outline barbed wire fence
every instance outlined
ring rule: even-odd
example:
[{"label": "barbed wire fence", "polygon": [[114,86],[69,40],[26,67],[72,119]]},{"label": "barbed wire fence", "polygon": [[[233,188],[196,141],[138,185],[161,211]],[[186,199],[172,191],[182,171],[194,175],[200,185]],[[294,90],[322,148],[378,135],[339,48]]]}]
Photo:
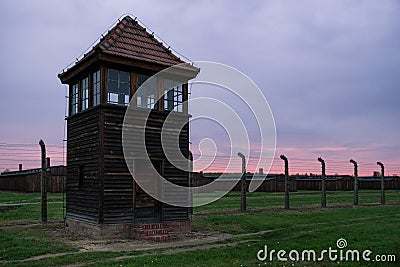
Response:
[{"label": "barbed wire fence", "polygon": [[[379,204],[379,196],[381,193],[381,204],[385,204],[384,199],[385,190],[378,181],[385,179],[386,183],[388,179],[393,180],[395,185],[390,187],[390,189],[400,189],[400,179],[396,176],[400,168],[400,164],[391,162],[385,165],[387,170],[384,178],[381,177],[381,170],[377,163],[360,161],[359,168],[361,174],[360,179],[354,180],[353,164],[348,160],[342,160],[336,159],[330,160],[326,160],[326,179],[329,184],[328,189],[323,190],[322,174],[321,163],[316,159],[293,158],[288,160],[290,161],[290,179],[305,183],[312,184],[311,189],[300,186],[295,190],[294,197],[294,206],[315,206],[319,205],[319,199],[322,198],[321,203],[321,207],[325,208],[328,201],[328,206],[358,205],[359,196],[361,204]],[[214,156],[198,154],[193,154],[194,160],[203,158],[204,162],[200,165],[207,165],[206,170],[202,173],[206,176],[206,172],[214,173],[214,180],[219,176],[215,176],[223,170],[232,173],[240,173],[241,166],[239,157],[232,157],[220,155]],[[275,199],[271,202],[271,196],[264,198],[256,194],[258,199],[249,198],[250,207],[259,208],[263,206],[280,207],[284,204],[284,208],[289,208],[289,195],[287,191],[289,187],[285,186],[286,181],[282,181],[280,189],[275,186]],[[284,177],[285,171],[285,166],[282,161],[282,158],[275,157],[262,160],[266,163],[263,167],[270,173]],[[257,165],[259,158],[250,156],[247,160],[246,166],[249,173],[253,174],[262,173],[264,168]],[[399,202],[399,196],[398,192],[391,192],[389,197],[392,203]],[[359,193],[358,186],[359,181],[362,181],[364,187]],[[336,183],[344,183],[346,186],[332,186]],[[365,183],[374,184],[365,188]],[[232,170],[228,167],[232,165],[236,166]],[[319,189],[321,192],[321,197],[317,194]],[[245,196],[236,195],[237,199]],[[230,205],[233,208],[240,204]],[[270,169],[267,163],[271,161]],[[237,203],[244,201],[238,199]],[[235,191],[240,191],[238,186]],[[239,184],[239,176],[237,175],[238,182]],[[267,175],[265,180],[269,180]],[[252,178],[248,178],[250,183]],[[326,191],[330,191],[327,196]],[[381,190],[380,194],[377,189]],[[357,188],[353,185],[357,184]]]},{"label": "barbed wire fence", "polygon": [[[2,143],[0,145],[0,181],[2,186],[0,189],[9,192],[8,188],[12,184],[14,189],[20,190],[11,190],[18,194],[11,195],[7,194],[0,197],[0,220],[6,221],[15,219],[36,221],[41,219],[41,197],[40,190],[41,156],[41,148],[39,144],[21,143]],[[65,205],[66,207],[65,188],[66,177],[64,165],[66,165],[65,148],[63,145],[53,144],[46,144],[46,152],[47,156],[50,160],[47,169],[48,176],[51,175],[56,182],[52,187],[54,192],[50,192],[47,197],[47,208],[49,220],[61,220],[65,218]],[[21,173],[30,177],[19,181],[16,177]]]},{"label": "barbed wire fence", "polygon": [[[19,171],[22,163],[22,170],[33,169],[39,169],[41,160],[40,153],[40,146],[36,144],[8,143],[0,143],[0,172],[8,171],[12,172]],[[194,164],[203,169],[202,173],[220,173],[221,171],[229,173],[241,173],[243,167],[241,158],[222,155],[207,155],[195,153],[193,156]],[[1,199],[0,211],[10,211],[15,210],[17,217],[35,219],[40,219],[40,196],[38,192],[28,197],[11,199]],[[321,175],[321,164],[316,159],[297,158],[289,158],[289,175],[292,180],[297,176],[307,177],[317,180]],[[256,156],[251,156],[246,159],[246,172],[257,173],[263,172],[281,175],[285,173],[284,163],[280,157],[261,159]],[[353,177],[353,165],[347,160],[326,158],[326,171],[328,180],[335,176],[340,177]],[[49,219],[63,219],[65,215],[65,178],[60,193],[50,193],[49,198]],[[279,207],[284,203],[285,195],[281,192],[276,194],[263,197],[258,195],[249,195],[248,208],[260,208],[264,206]],[[319,205],[319,195],[317,189],[313,192],[298,190],[300,192],[291,193],[291,206],[308,206]],[[48,144],[47,154],[51,159],[51,166],[66,166],[65,145]],[[351,192],[338,191],[327,194],[328,205],[351,205],[353,197]],[[375,162],[359,161],[358,165],[360,177],[365,176],[373,177],[374,171],[376,176],[380,170]],[[375,203],[378,199],[379,191],[360,190],[360,203]],[[394,176],[399,173],[400,163],[389,162],[385,164],[386,176]],[[395,197],[389,196],[389,201],[396,201]],[[272,162],[270,167],[266,162]],[[0,216],[7,219],[6,215]]]}]

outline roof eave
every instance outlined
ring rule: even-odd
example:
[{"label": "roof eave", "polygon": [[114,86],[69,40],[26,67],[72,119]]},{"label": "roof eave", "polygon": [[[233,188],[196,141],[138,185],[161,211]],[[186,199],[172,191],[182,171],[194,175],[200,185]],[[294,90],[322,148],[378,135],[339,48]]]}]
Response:
[{"label": "roof eave", "polygon": [[57,75],[62,84],[69,84],[71,81],[73,79],[83,71],[95,63],[100,61],[104,62],[115,63],[129,67],[143,69],[152,71],[157,72],[167,69],[171,67],[176,66],[176,68],[171,68],[171,73],[191,79],[197,76],[200,70],[200,69],[187,62],[177,63],[176,65],[166,64],[162,64],[154,62],[151,62],[144,60],[129,58],[121,56],[114,55],[105,51],[98,47],[92,50],[70,68],[63,72]]},{"label": "roof eave", "polygon": [[151,62],[144,60],[129,58],[121,56],[114,55],[106,52],[103,52],[98,55],[100,61],[116,63],[122,65],[131,67],[136,68],[158,72],[171,67],[179,65],[182,67],[181,75],[189,77],[190,76],[195,76],[199,73],[199,69],[186,62],[178,63],[175,65],[166,64],[162,64],[154,62]]},{"label": "roof eave", "polygon": [[73,66],[66,70],[61,73],[58,74],[58,78],[59,78],[62,84],[68,84],[70,81],[72,79],[77,75],[83,70],[87,68],[94,63],[99,60],[99,52],[100,51],[92,50],[80,60],[73,65]]}]

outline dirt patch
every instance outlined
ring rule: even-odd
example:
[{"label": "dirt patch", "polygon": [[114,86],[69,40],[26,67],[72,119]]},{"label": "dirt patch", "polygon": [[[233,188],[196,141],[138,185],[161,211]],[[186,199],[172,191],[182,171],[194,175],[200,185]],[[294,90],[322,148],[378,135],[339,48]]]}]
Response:
[{"label": "dirt patch", "polygon": [[[40,224],[32,225],[16,225],[2,226],[5,228],[10,227],[33,228],[44,232],[51,236],[54,240],[58,240],[79,249],[77,252],[70,252],[49,254],[41,255],[16,261],[14,262],[33,261],[48,258],[58,257],[65,255],[77,254],[85,252],[99,252],[114,251],[123,252],[142,251],[144,253],[136,256],[159,254],[172,254],[187,251],[220,247],[225,246],[234,246],[245,241],[231,242],[229,241],[234,235],[194,228],[191,232],[178,239],[164,242],[153,242],[140,240],[124,239],[94,239],[84,235],[79,236],[70,234],[65,228],[63,223],[57,222],[58,223],[51,222],[44,225]],[[126,255],[121,258],[125,258],[136,257],[133,255]],[[220,243],[217,241],[223,241],[226,240],[226,243]],[[163,249],[160,253],[159,249]],[[80,267],[80,264],[75,265]]]},{"label": "dirt patch", "polygon": [[155,242],[140,240],[135,240],[126,238],[114,239],[106,239],[94,238],[89,236],[72,234],[65,230],[64,224],[61,222],[51,222],[47,224],[21,225],[13,224],[1,227],[27,227],[40,230],[48,234],[54,238],[54,240],[59,240],[67,244],[77,248],[82,252],[114,251],[142,251],[166,248],[176,248],[184,246],[194,246],[211,243],[223,240],[226,240],[233,237],[233,235],[207,230],[195,228],[193,227],[191,232],[177,239],[164,242]]},{"label": "dirt patch", "polygon": [[184,246],[189,246],[202,244],[206,244],[231,238],[233,235],[218,232],[199,229],[192,229],[192,231],[184,236],[180,237],[179,239],[163,242],[154,242],[141,240],[123,239],[111,239],[107,240],[87,238],[65,237],[65,242],[71,244],[72,246],[79,247],[81,251],[89,252],[100,251],[141,251],[165,248],[174,248]]},{"label": "dirt patch", "polygon": [[[285,213],[290,212],[297,212],[320,211],[328,209],[343,208],[356,208],[366,206],[370,207],[373,206],[381,206],[381,203],[366,203],[358,206],[355,206],[351,204],[341,204],[329,205],[325,208],[322,208],[320,204],[316,204],[304,206],[296,206],[289,208],[291,209],[286,209],[278,207],[271,207],[251,208],[244,212],[237,209],[235,210],[231,210],[209,211],[197,211],[193,216],[193,218],[198,217],[203,217],[213,215],[232,215],[249,214],[263,212]],[[393,203],[386,203],[385,206],[395,206],[399,204]]]}]

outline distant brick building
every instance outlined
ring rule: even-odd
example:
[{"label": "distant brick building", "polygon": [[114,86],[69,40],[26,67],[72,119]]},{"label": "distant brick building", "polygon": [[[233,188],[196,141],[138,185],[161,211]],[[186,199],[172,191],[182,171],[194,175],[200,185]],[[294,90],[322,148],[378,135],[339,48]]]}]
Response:
[{"label": "distant brick building", "polygon": [[[2,173],[0,176],[0,190],[6,191],[10,191],[28,193],[37,193],[41,192],[41,168],[36,169],[22,170]],[[65,191],[66,171],[66,166],[52,166],[48,169],[47,176],[47,192],[54,193],[60,193]]]}]

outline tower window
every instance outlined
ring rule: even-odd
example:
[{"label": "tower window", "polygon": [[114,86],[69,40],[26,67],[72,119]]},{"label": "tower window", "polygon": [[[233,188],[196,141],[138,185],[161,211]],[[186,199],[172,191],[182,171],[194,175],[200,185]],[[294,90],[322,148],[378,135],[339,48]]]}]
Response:
[{"label": "tower window", "polygon": [[128,72],[121,71],[110,69],[108,71],[108,103],[114,104],[123,105],[127,106],[129,104],[130,88],[130,73]]},{"label": "tower window", "polygon": [[182,98],[183,92],[182,87],[182,83],[176,81],[164,79],[164,110],[182,112]]},{"label": "tower window", "polygon": [[88,107],[89,87],[88,89],[88,77],[84,79],[83,79],[81,83],[81,109],[82,111],[87,109]]},{"label": "tower window", "polygon": [[137,106],[143,108],[154,109],[158,109],[157,101],[158,99],[158,86],[157,79],[153,78],[149,80],[150,76],[139,74],[138,76],[138,80],[137,84],[140,89],[137,93]]},{"label": "tower window", "polygon": [[71,115],[76,114],[78,111],[78,92],[79,92],[78,88],[78,84],[74,84],[72,87],[71,96],[71,110],[70,108]]},{"label": "tower window", "polygon": [[98,71],[93,73],[92,80],[93,81],[92,84],[93,102],[93,106],[96,106],[100,104],[100,70]]}]

